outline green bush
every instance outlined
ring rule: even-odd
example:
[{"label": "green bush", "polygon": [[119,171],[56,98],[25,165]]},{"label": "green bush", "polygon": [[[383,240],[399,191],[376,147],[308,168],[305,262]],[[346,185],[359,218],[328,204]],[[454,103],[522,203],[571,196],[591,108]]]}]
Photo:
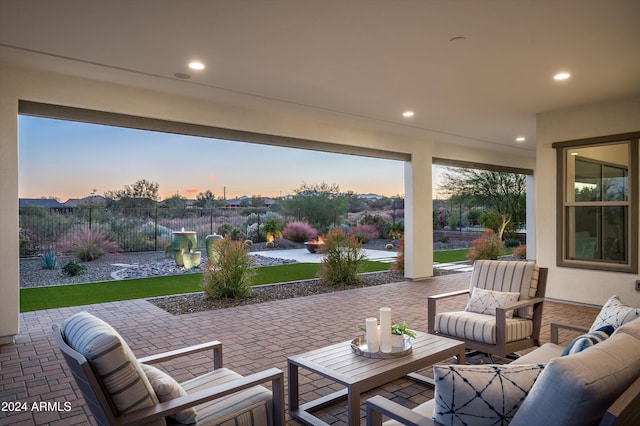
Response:
[{"label": "green bush", "polygon": [[520,245],[520,241],[518,239],[514,238],[506,238],[504,241],[504,243],[505,247],[512,248],[517,247]]},{"label": "green bush", "polygon": [[504,248],[504,244],[492,229],[487,229],[480,238],[472,241],[471,247],[467,256],[468,260],[474,260],[483,259],[496,260],[499,256],[503,254]]},{"label": "green bush", "polygon": [[85,272],[87,270],[86,266],[83,265],[77,262],[72,260],[63,266],[62,271],[65,275],[70,276],[76,276],[80,274]]},{"label": "green bush", "polygon": [[228,237],[232,240],[239,241],[243,239],[242,233],[239,228],[235,227],[228,223],[224,223],[218,227],[217,233],[224,237]]},{"label": "green bush", "polygon": [[205,293],[212,298],[231,298],[235,299],[247,297],[250,293],[250,288],[255,271],[252,267],[253,261],[246,248],[242,242],[232,240],[226,236],[213,246],[217,262],[213,264],[207,261],[203,275],[201,285]]},{"label": "green bush", "polygon": [[325,237],[324,253],[325,255],[320,266],[318,275],[323,284],[334,285],[342,284],[349,285],[355,284],[359,282],[359,278],[358,274],[363,271],[366,256],[362,250],[361,245],[354,237],[346,235],[340,228],[334,228]]},{"label": "green bush", "polygon": [[399,239],[402,235],[404,231],[404,223],[401,221],[397,221],[387,225],[385,229],[384,234],[387,239]]}]

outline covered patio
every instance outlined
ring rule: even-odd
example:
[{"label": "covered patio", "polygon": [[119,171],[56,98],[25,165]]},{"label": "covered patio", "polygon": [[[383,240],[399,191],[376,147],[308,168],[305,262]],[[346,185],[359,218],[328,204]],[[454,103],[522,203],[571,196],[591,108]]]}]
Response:
[{"label": "covered patio", "polygon": [[[30,408],[33,403],[70,403],[71,410],[52,411],[0,412],[0,424],[34,424],[71,425],[92,423],[91,416],[53,341],[50,324],[61,321],[77,312],[85,310],[107,321],[121,333],[138,357],[154,354],[212,340],[222,341],[224,365],[244,375],[276,366],[286,372],[287,357],[313,349],[351,339],[359,334],[357,327],[364,324],[364,318],[375,316],[382,305],[391,307],[394,320],[406,320],[411,328],[427,332],[427,296],[462,289],[468,286],[470,274],[462,273],[431,278],[423,281],[403,282],[213,311],[174,316],[144,300],[136,300],[25,313],[20,315],[21,328],[15,344],[0,346],[0,400],[27,403]],[[549,342],[549,322],[557,322],[590,326],[599,308],[547,301],[544,308],[542,342]],[[406,379],[399,379],[368,393],[362,400],[374,395],[383,395],[405,406],[413,407],[433,397],[433,389]],[[207,354],[165,363],[163,367],[180,382],[201,374],[212,365],[211,355]],[[300,392],[302,402],[308,402],[340,388],[336,385],[301,369]],[[317,415],[327,422],[344,424],[346,417],[346,403],[322,409]],[[465,299],[461,298],[443,305],[452,308],[464,307]],[[571,336],[561,335],[561,342],[568,342]],[[364,424],[364,408],[362,404],[360,422]],[[299,424],[287,415],[287,424]],[[431,374],[429,368],[421,373]]]}]

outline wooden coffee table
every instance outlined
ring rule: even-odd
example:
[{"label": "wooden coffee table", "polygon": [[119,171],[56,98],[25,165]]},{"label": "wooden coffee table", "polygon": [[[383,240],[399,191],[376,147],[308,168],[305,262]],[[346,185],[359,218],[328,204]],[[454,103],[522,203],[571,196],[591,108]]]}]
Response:
[{"label": "wooden coffee table", "polygon": [[[406,376],[419,381],[433,384],[433,380],[415,373],[415,372],[457,355],[459,363],[465,364],[465,347],[463,342],[424,333],[417,332],[417,337],[411,340],[413,349],[409,355],[388,359],[374,359],[356,355],[352,350],[348,341],[288,357],[288,383],[289,411],[292,418],[309,425],[322,425],[327,424],[310,413],[344,399],[348,399],[348,416],[350,425],[360,425],[360,397],[362,393],[381,386],[394,380]],[[310,402],[300,405],[299,400],[299,392],[298,371],[300,367],[341,384],[347,388]]]}]

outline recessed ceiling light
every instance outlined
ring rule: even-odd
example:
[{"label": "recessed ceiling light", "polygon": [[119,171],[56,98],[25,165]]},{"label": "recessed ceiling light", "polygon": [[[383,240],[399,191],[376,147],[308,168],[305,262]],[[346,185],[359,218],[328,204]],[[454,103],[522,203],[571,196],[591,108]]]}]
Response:
[{"label": "recessed ceiling light", "polygon": [[523,142],[527,139],[524,137],[517,137],[515,140],[518,142]]},{"label": "recessed ceiling light", "polygon": [[571,74],[566,72],[561,72],[555,75],[554,74],[554,79],[557,80],[565,80],[570,78],[571,76]]},{"label": "recessed ceiling light", "polygon": [[579,154],[576,152],[571,152],[570,155],[574,156],[578,156]]},{"label": "recessed ceiling light", "polygon": [[189,63],[189,68],[196,70],[202,70],[206,67],[205,66],[203,63],[196,61],[192,61],[194,62]]},{"label": "recessed ceiling light", "polygon": [[407,118],[412,117],[414,116],[414,112],[412,111],[406,111],[402,113],[403,117]]}]

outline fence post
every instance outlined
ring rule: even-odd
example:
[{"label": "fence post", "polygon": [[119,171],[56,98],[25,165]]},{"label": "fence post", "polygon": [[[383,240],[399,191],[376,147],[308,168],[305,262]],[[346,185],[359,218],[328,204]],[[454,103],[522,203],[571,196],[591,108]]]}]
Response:
[{"label": "fence post", "polygon": [[213,227],[213,208],[210,208],[210,235],[212,235],[214,234]]},{"label": "fence post", "polygon": [[158,249],[158,209],[156,206],[155,210],[154,227],[154,251],[157,251]]},{"label": "fence post", "polygon": [[91,232],[92,228],[92,208],[90,205],[89,210],[89,229]]}]

